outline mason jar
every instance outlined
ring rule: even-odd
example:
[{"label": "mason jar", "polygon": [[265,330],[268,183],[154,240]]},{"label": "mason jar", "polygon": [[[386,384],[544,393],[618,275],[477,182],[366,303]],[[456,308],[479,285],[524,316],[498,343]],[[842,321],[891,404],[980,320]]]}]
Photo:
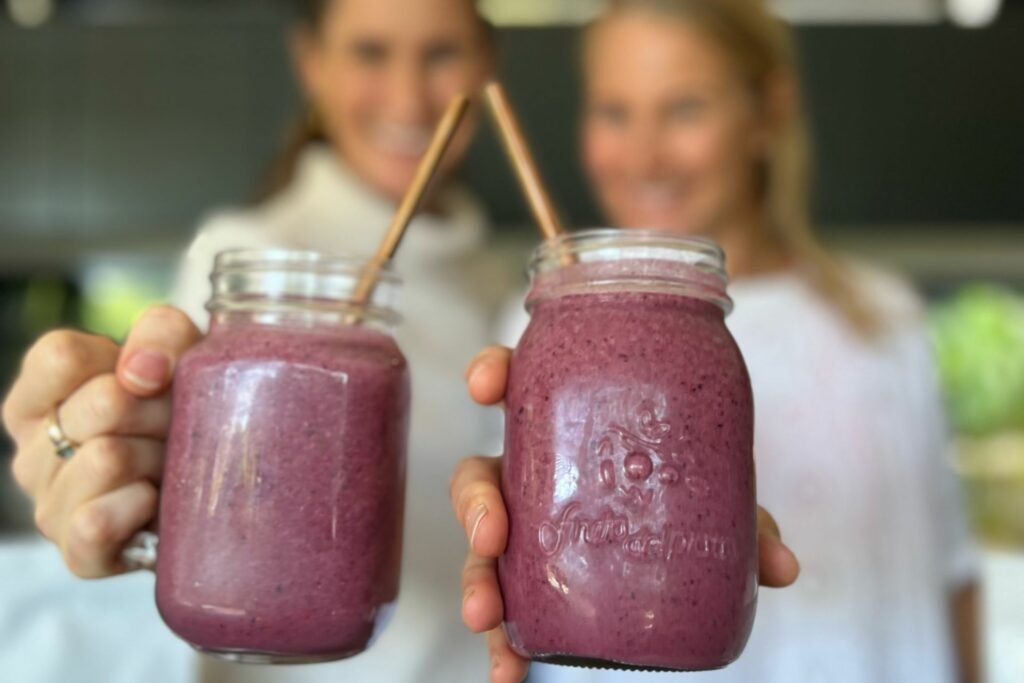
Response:
[{"label": "mason jar", "polygon": [[182,358],[174,373],[172,418],[161,490],[156,592],[159,611],[172,631],[198,649],[225,658],[258,663],[319,662],[351,656],[365,650],[397,598],[401,551],[407,431],[410,390],[406,361],[391,334],[399,319],[393,304],[399,278],[384,268],[371,299],[363,306],[352,297],[367,263],[310,252],[273,250],[224,252],[215,259],[208,335]]},{"label": "mason jar", "polygon": [[615,668],[696,670],[720,668],[738,657],[751,631],[757,594],[756,496],[752,453],[753,407],[748,373],[738,347],[723,321],[731,307],[721,249],[709,240],[638,230],[594,230],[565,235],[540,245],[531,263],[532,285],[526,304],[532,318],[512,357],[506,397],[506,433],[502,485],[509,516],[509,542],[498,569],[505,610],[505,630],[513,650],[540,661]]}]

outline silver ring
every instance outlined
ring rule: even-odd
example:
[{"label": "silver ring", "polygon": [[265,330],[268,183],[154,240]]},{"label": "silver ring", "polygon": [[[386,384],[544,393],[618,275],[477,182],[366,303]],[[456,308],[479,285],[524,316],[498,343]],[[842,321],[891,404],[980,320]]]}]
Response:
[{"label": "silver ring", "polygon": [[48,420],[46,431],[48,437],[54,449],[55,454],[62,459],[68,459],[73,456],[78,445],[69,438],[64,432],[59,420],[58,411],[55,409]]}]

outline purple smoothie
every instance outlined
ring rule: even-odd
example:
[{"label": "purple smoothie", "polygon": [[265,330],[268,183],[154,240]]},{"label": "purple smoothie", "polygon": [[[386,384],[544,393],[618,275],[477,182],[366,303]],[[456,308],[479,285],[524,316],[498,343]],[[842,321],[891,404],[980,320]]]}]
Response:
[{"label": "purple smoothie", "polygon": [[[514,353],[507,392],[504,494],[510,517],[509,543],[498,568],[505,607],[505,628],[514,650],[535,659],[585,665],[693,670],[722,667],[738,657],[752,628],[757,586],[756,505],[752,450],[753,416],[750,382],[740,352],[723,322],[723,309],[703,297],[610,287],[600,292],[539,296],[554,285],[535,280],[531,322]],[[634,266],[619,264],[572,265],[557,284],[600,280],[613,267],[621,272]],[[709,290],[701,275],[675,263],[666,271],[691,282],[694,292]]]},{"label": "purple smoothie", "polygon": [[318,661],[352,655],[366,648],[385,609],[396,600],[400,565],[409,384],[405,359],[390,336],[362,327],[288,327],[240,322],[216,323],[207,339],[188,353],[177,367],[173,392],[173,420],[168,443],[160,512],[160,548],[157,570],[157,604],[171,630],[199,649],[255,661]]}]

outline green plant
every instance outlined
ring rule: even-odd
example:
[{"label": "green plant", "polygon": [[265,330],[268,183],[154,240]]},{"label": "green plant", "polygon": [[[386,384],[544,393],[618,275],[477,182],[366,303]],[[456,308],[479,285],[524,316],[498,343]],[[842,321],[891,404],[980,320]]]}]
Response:
[{"label": "green plant", "polygon": [[952,421],[960,433],[981,435],[1003,430],[1024,428],[1024,300],[1012,291],[989,285],[973,285],[934,309],[931,322],[938,365]]}]

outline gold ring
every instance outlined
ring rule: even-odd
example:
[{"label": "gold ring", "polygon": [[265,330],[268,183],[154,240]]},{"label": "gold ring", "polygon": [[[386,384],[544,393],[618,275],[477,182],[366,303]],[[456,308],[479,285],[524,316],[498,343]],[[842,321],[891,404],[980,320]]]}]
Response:
[{"label": "gold ring", "polygon": [[55,409],[48,420],[46,431],[48,437],[54,449],[55,454],[62,459],[68,459],[73,456],[78,445],[69,438],[64,432],[60,424],[57,410]]}]

